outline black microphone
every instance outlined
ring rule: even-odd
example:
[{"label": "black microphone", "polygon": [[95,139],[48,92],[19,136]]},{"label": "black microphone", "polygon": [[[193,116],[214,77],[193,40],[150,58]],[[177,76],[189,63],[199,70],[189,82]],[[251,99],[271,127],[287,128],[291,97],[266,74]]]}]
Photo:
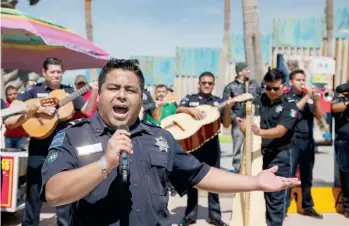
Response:
[{"label": "black microphone", "polygon": [[342,84],[336,87],[336,92],[338,93],[342,93],[349,92],[349,82]]},{"label": "black microphone", "polygon": [[[129,169],[129,157],[127,152],[123,151],[121,153],[121,160],[120,169],[122,177],[122,181],[125,182],[127,182]],[[120,125],[118,128],[118,130],[124,130],[128,132],[130,132],[129,127],[126,125]]]}]

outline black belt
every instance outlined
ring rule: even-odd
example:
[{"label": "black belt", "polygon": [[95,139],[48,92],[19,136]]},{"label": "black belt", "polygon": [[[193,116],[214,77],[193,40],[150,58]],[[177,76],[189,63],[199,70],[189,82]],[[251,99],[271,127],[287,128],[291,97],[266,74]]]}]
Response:
[{"label": "black belt", "polygon": [[262,154],[274,152],[278,152],[282,151],[286,149],[290,149],[290,148],[294,147],[294,143],[292,141],[291,143],[277,147],[262,147]]},{"label": "black belt", "polygon": [[295,137],[297,139],[308,139],[313,137],[311,134],[311,136],[308,134],[297,134],[296,132]]}]

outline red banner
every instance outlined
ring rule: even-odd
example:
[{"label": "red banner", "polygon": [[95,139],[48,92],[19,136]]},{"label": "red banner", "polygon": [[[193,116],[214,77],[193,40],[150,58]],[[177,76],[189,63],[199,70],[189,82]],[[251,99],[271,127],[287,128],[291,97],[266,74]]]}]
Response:
[{"label": "red banner", "polygon": [[11,208],[13,204],[12,202],[12,198],[13,194],[12,195],[13,182],[14,162],[14,157],[4,156],[2,156],[1,159],[2,179],[1,199],[1,207],[4,208]]}]

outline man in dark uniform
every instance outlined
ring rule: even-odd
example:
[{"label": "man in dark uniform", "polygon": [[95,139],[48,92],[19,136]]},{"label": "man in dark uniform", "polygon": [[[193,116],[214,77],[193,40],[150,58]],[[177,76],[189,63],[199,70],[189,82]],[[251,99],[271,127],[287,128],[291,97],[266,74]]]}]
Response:
[{"label": "man in dark uniform", "polygon": [[[247,64],[243,62],[238,62],[235,67],[236,73],[236,79],[227,85],[224,89],[223,95],[223,99],[226,100],[230,97],[232,98],[240,95],[246,93],[251,93],[255,97],[261,94],[261,87],[254,81],[249,79],[249,69]],[[241,152],[244,139],[244,135],[241,131],[237,122],[242,119],[246,117],[245,106],[245,102],[240,102],[242,103],[237,103],[232,106],[231,113],[231,134],[233,141],[233,148],[232,152],[233,152],[232,160],[233,172],[238,172],[240,169]]]},{"label": "man in dark uniform", "polygon": [[[304,211],[304,215],[322,219],[322,215],[316,212],[314,208],[314,203],[312,198],[311,191],[313,176],[313,171],[315,156],[315,142],[313,136],[314,117],[320,121],[324,120],[318,97],[313,95],[313,89],[306,84],[306,76],[304,71],[298,69],[290,73],[289,80],[291,88],[287,96],[288,100],[295,102],[299,111],[298,118],[295,128],[295,145],[293,153],[294,160],[293,164],[292,175],[294,176],[298,163],[300,168],[300,173],[302,193],[302,207]],[[290,195],[288,198],[288,207],[290,203]],[[304,87],[307,91],[305,94],[303,91]]]},{"label": "man in dark uniform", "polygon": [[[200,119],[204,117],[201,111],[198,110],[194,107],[204,104],[212,105],[216,107],[223,102],[222,99],[211,94],[215,84],[215,78],[213,74],[209,72],[204,72],[199,77],[199,93],[188,95],[181,100],[180,105],[177,110],[178,113],[187,113],[191,115],[195,118]],[[215,167],[220,168],[220,144],[217,134],[215,137],[207,142],[197,150],[191,153],[200,161]],[[198,190],[194,188],[190,188],[188,191],[187,207],[185,212],[185,216],[179,224],[181,226],[188,225],[196,222],[198,209]],[[215,225],[227,225],[221,219],[221,215],[219,199],[219,195],[215,193],[208,193],[209,218],[208,222]],[[230,123],[231,123],[230,112],[233,102],[230,101],[228,105],[222,110],[222,120],[225,127],[229,127]]]},{"label": "man in dark uniform", "polygon": [[[261,148],[263,156],[263,169],[268,169],[275,166],[278,166],[278,171],[276,175],[284,177],[291,177],[292,173],[292,153],[294,149],[294,126],[297,118],[298,110],[296,102],[287,99],[286,95],[284,94],[285,84],[285,76],[281,70],[273,69],[268,71],[264,77],[265,93],[255,99],[254,103],[256,107],[256,111],[260,116],[260,128],[256,125],[252,125],[252,130],[254,134],[262,138]],[[266,217],[268,226],[282,226],[287,210],[287,203],[288,190],[265,193],[266,207]],[[244,132],[244,123],[241,123],[241,127]]]},{"label": "man in dark uniform", "polygon": [[[28,150],[29,154],[28,158],[27,181],[27,196],[22,221],[22,226],[33,225],[39,225],[41,207],[42,203],[40,199],[41,175],[41,169],[47,155],[49,146],[55,133],[54,131],[51,135],[44,139],[31,138]],[[39,83],[29,87],[20,94],[17,99],[21,101],[25,101],[34,98],[46,98],[50,92],[56,89],[61,89],[68,93],[72,93],[75,91],[72,87],[61,84],[63,69],[63,65],[60,59],[53,58],[48,58],[44,63],[42,73],[44,75],[46,82],[44,83]],[[93,89],[90,100],[87,102],[80,96],[73,100],[74,108],[86,114],[92,111],[98,92],[97,83],[92,86]],[[24,114],[14,116],[10,117],[5,120],[5,125],[9,128],[13,128],[25,123],[27,116]],[[68,225],[69,215],[69,206],[57,208],[57,219],[59,225]],[[41,107],[37,110],[48,115],[53,115],[56,111],[55,107]],[[62,128],[66,123],[60,123],[57,127],[56,131]]]},{"label": "man in dark uniform", "polygon": [[[84,119],[72,122],[70,126],[56,135],[49,148],[49,153],[42,170],[42,184],[41,197],[53,206],[57,206],[71,203],[72,211],[71,225],[122,225],[136,226],[145,225],[171,225],[170,213],[167,209],[169,195],[168,195],[166,182],[168,178],[182,197],[191,186],[215,192],[225,192],[229,193],[254,190],[273,191],[284,189],[299,184],[297,178],[288,179],[274,176],[277,168],[263,171],[257,176],[246,176],[234,174],[214,168],[200,162],[193,156],[184,152],[180,146],[169,132],[154,125],[141,122],[138,117],[142,102],[142,94],[144,86],[144,77],[137,64],[130,60],[111,59],[102,69],[99,76],[99,103],[98,110],[92,119]],[[121,151],[128,153],[129,170],[127,182],[123,182],[119,167]],[[130,127],[130,132],[118,128],[123,125]]]},{"label": "man in dark uniform", "polygon": [[345,95],[341,94],[336,94],[332,104],[332,111],[335,121],[335,132],[336,136],[335,141],[335,151],[337,163],[340,169],[340,178],[342,190],[342,197],[344,209],[344,216],[349,219],[349,106],[349,92]]}]

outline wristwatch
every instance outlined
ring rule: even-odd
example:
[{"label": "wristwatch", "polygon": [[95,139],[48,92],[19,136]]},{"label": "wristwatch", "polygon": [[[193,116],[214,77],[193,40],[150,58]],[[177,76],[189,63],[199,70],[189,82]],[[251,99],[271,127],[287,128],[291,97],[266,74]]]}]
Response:
[{"label": "wristwatch", "polygon": [[102,156],[100,160],[100,162],[102,173],[103,179],[106,179],[108,175],[107,174],[106,170],[106,166],[104,158],[104,156]]}]

